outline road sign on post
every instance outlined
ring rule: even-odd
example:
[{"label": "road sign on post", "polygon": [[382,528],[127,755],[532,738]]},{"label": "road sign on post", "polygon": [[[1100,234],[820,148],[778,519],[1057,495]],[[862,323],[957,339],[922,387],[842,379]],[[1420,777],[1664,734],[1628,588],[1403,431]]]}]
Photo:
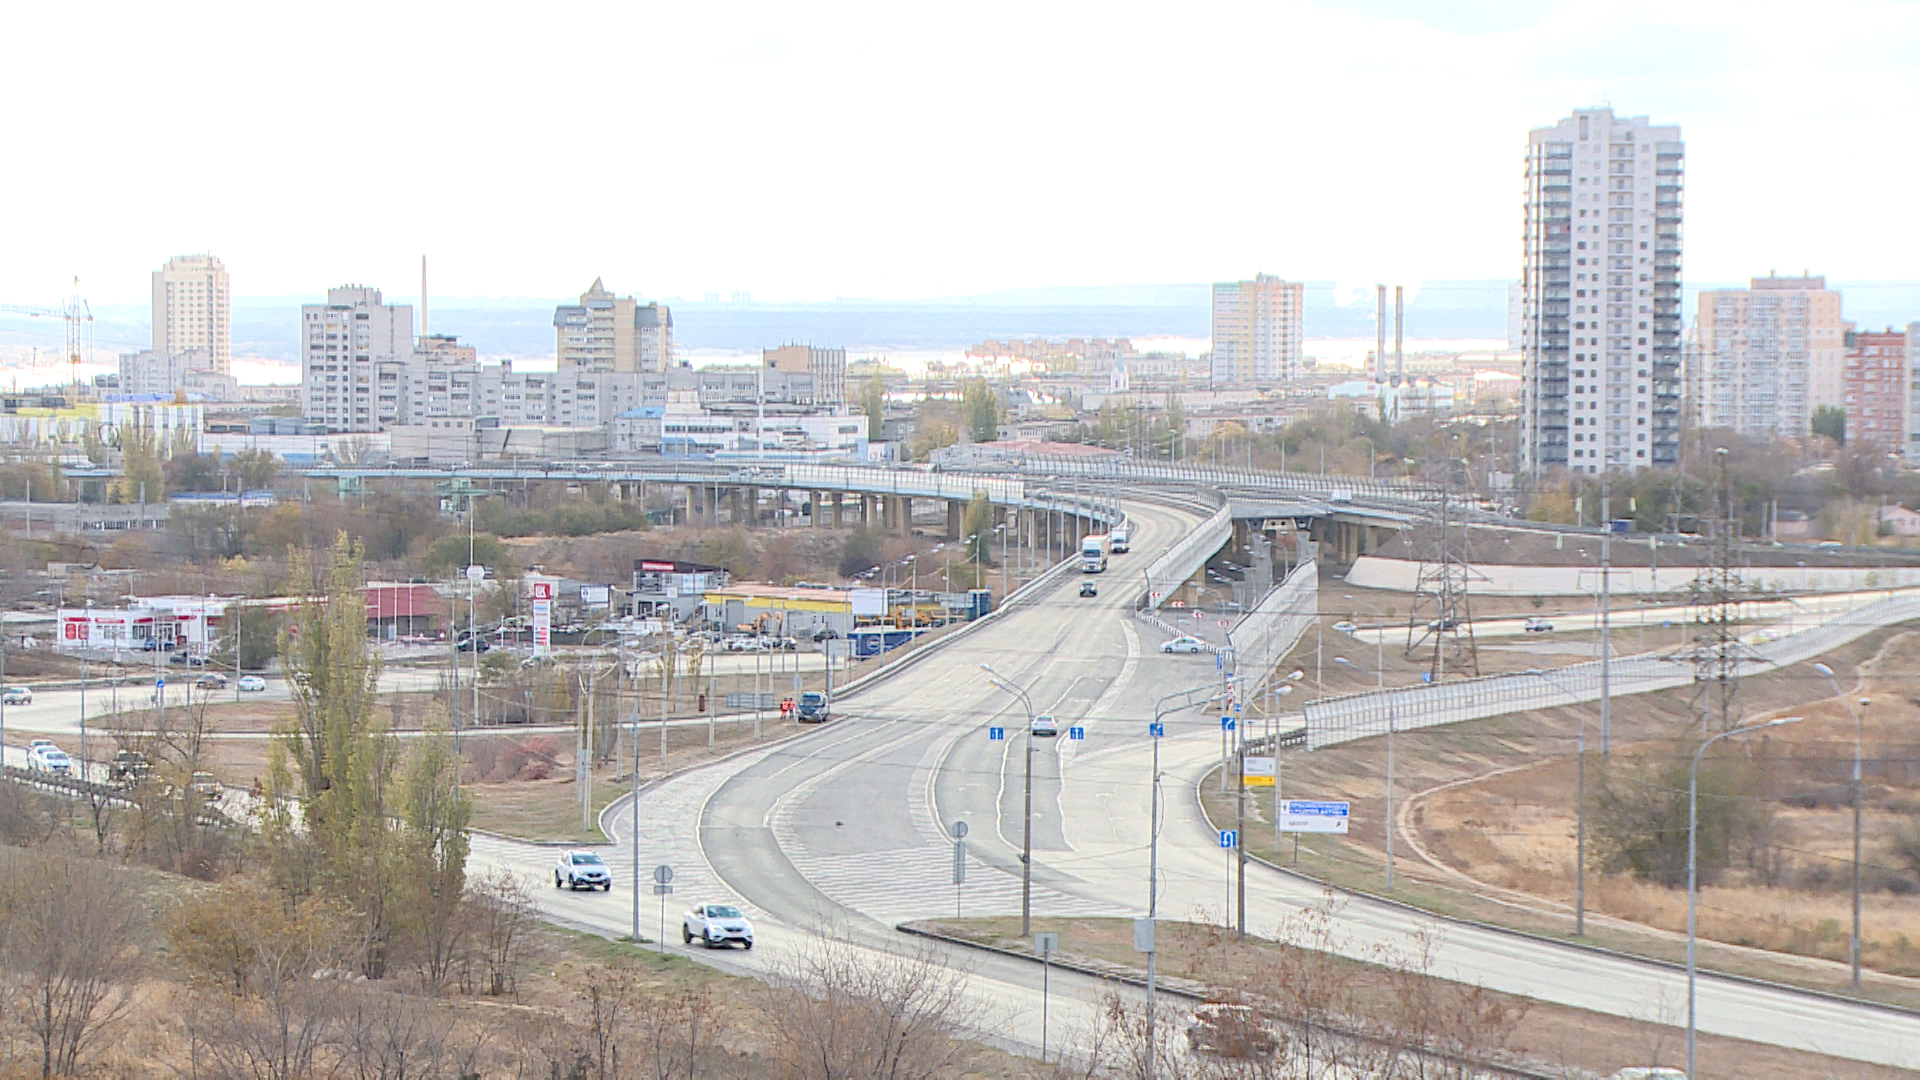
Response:
[{"label": "road sign on post", "polygon": [[1223,716],[1219,718],[1222,731],[1230,732],[1234,731],[1236,727],[1236,723],[1233,717],[1229,716]]},{"label": "road sign on post", "polygon": [[1348,830],[1350,803],[1344,802],[1298,800],[1282,800],[1279,809],[1277,828],[1280,832],[1346,834]]},{"label": "road sign on post", "polygon": [[1006,739],[1005,727],[993,726],[988,729],[989,741],[1000,741]]},{"label": "road sign on post", "polygon": [[1043,1002],[1041,1056],[1042,1064],[1046,1061],[1047,1053],[1050,986],[1050,967],[1051,957],[1058,949],[1058,932],[1041,932],[1033,935],[1033,945],[1035,954],[1043,960]]},{"label": "road sign on post", "polygon": [[1071,726],[1068,730],[1068,736],[1070,740],[1085,740],[1085,730],[1083,726]]},{"label": "road sign on post", "polygon": [[1219,848],[1230,850],[1237,848],[1238,844],[1238,835],[1237,830],[1219,830]]},{"label": "road sign on post", "polygon": [[1159,722],[1154,722],[1149,725],[1149,733],[1152,738],[1160,738],[1164,737],[1164,724]]},{"label": "road sign on post", "polygon": [[659,922],[657,932],[657,944],[662,955],[666,954],[666,947],[664,933],[664,921],[665,897],[672,892],[671,882],[673,877],[673,871],[670,865],[660,864],[655,867],[653,872],[654,892],[659,898]]},{"label": "road sign on post", "polygon": [[1276,772],[1276,759],[1272,757],[1247,756],[1243,760],[1243,771],[1246,785],[1250,787],[1270,787],[1274,785]]}]

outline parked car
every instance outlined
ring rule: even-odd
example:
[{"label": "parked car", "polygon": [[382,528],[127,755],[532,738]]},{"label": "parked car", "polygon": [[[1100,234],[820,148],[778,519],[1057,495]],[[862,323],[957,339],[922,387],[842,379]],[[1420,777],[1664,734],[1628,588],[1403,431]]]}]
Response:
[{"label": "parked car", "polygon": [[1457,628],[1457,621],[1452,617],[1444,617],[1430,621],[1427,625],[1427,629],[1435,631],[1451,631]]},{"label": "parked car", "polygon": [[27,752],[31,755],[33,752],[42,747],[52,747],[55,745],[52,740],[42,738],[31,740],[27,745]]},{"label": "parked car", "polygon": [[1337,632],[1350,635],[1356,633],[1358,628],[1354,622],[1343,620],[1333,624],[1332,628]]},{"label": "parked car", "polygon": [[266,681],[262,677],[255,675],[245,675],[238,680],[237,687],[241,692],[262,692],[266,690]]},{"label": "parked car", "polygon": [[811,635],[811,640],[816,643],[840,638],[840,633],[830,626],[816,628]]},{"label": "parked car", "polygon": [[190,788],[201,798],[210,802],[217,801],[224,795],[224,787],[213,773],[204,771],[194,771],[190,778]]},{"label": "parked car", "polygon": [[1080,597],[1097,597],[1098,591],[1094,582],[1090,581],[1083,581],[1078,592]]},{"label": "parked car", "polygon": [[830,700],[825,693],[817,691],[807,691],[800,694],[797,705],[797,720],[801,723],[822,723],[830,719]]},{"label": "parked car", "polygon": [[785,652],[792,652],[800,647],[800,643],[789,637],[781,637],[777,638],[767,638],[767,647],[771,649],[779,649]]},{"label": "parked car", "polygon": [[724,639],[722,643],[723,650],[729,652],[748,652],[761,651],[767,647],[762,638],[745,635],[733,635]]},{"label": "parked car", "polygon": [[1033,717],[1030,727],[1030,734],[1039,737],[1053,737],[1058,735],[1058,729],[1056,719],[1050,714],[1041,714]]},{"label": "parked car", "polygon": [[1544,618],[1530,617],[1525,621],[1524,631],[1530,633],[1543,633],[1553,631],[1554,627],[1552,623]]},{"label": "parked car", "polygon": [[203,656],[197,655],[182,651],[177,651],[170,654],[167,663],[175,665],[181,665],[193,667],[204,667],[207,663],[207,659]]},{"label": "parked car", "polygon": [[1161,652],[1168,654],[1180,653],[1193,654],[1205,651],[1205,643],[1198,638],[1190,635],[1182,635],[1164,643],[1160,647]]},{"label": "parked car", "polygon": [[610,892],[612,879],[610,871],[600,856],[594,852],[579,850],[566,850],[561,853],[554,870],[555,887],[576,890],[583,887],[590,889],[597,887]]},{"label": "parked car", "polygon": [[142,752],[130,750],[118,750],[113,754],[108,767],[109,779],[113,782],[130,785],[144,781],[151,773],[151,764]]},{"label": "parked car", "polygon": [[67,754],[56,746],[46,744],[32,749],[28,756],[28,770],[63,776],[72,775],[72,761]]},{"label": "parked car", "polygon": [[0,691],[0,702],[9,705],[27,705],[32,703],[33,695],[30,688],[22,686],[9,686]]},{"label": "parked car", "polygon": [[699,938],[708,948],[738,942],[748,950],[752,950],[754,937],[752,926],[735,906],[723,904],[703,904],[689,911],[683,916],[683,943],[690,944]]},{"label": "parked car", "polygon": [[197,688],[205,690],[214,690],[223,689],[228,686],[228,679],[224,674],[213,672],[205,672],[195,678],[193,684]]}]

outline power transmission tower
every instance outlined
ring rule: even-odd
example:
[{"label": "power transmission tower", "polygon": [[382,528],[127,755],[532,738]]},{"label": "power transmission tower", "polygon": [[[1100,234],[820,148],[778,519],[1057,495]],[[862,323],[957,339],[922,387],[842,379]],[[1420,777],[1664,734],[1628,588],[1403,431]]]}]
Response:
[{"label": "power transmission tower", "polygon": [[1428,653],[1431,680],[1436,683],[1450,673],[1476,677],[1480,674],[1472,622],[1468,584],[1477,575],[1469,562],[1466,525],[1460,525],[1457,534],[1452,517],[1452,496],[1450,488],[1441,492],[1437,531],[1423,556],[1410,615],[1405,657],[1410,660],[1422,653]]},{"label": "power transmission tower", "polygon": [[1685,656],[1694,670],[1692,708],[1703,728],[1713,726],[1722,731],[1731,730],[1737,716],[1735,705],[1741,665],[1756,658],[1739,639],[1739,608],[1747,587],[1737,564],[1741,517],[1733,501],[1727,474],[1727,449],[1718,448],[1716,454],[1706,526],[1706,557],[1690,587],[1691,620],[1694,632]]}]

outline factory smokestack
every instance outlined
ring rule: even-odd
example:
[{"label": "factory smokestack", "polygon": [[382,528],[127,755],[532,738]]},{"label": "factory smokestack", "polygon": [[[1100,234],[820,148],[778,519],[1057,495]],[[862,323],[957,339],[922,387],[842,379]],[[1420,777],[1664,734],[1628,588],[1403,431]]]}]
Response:
[{"label": "factory smokestack", "polygon": [[1394,296],[1394,321],[1393,366],[1392,385],[1398,387],[1402,383],[1404,374],[1402,344],[1403,340],[1403,318],[1404,296],[1403,287],[1396,285]]},{"label": "factory smokestack", "polygon": [[1387,377],[1386,354],[1386,286],[1382,284],[1376,286],[1376,346],[1373,378],[1376,383],[1384,383]]}]

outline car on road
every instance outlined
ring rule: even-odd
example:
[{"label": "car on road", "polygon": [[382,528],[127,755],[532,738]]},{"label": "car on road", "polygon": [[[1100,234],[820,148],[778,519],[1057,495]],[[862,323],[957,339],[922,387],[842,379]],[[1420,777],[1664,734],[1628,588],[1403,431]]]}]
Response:
[{"label": "car on road", "polygon": [[1171,654],[1180,653],[1191,654],[1203,652],[1206,648],[1205,643],[1199,638],[1189,635],[1183,635],[1163,643],[1159,648],[1162,653]]},{"label": "car on road", "polygon": [[561,853],[554,870],[555,887],[573,890],[598,888],[610,892],[612,880],[610,871],[599,854],[590,851],[578,850],[566,850]]},{"label": "car on road", "polygon": [[1429,621],[1427,629],[1434,631],[1451,631],[1456,629],[1458,625],[1456,620],[1451,615]]},{"label": "car on road", "polygon": [[750,951],[753,947],[754,935],[752,926],[736,906],[724,904],[703,904],[692,909],[683,916],[683,943],[691,944],[698,939],[710,948],[738,942]]},{"label": "car on road", "polygon": [[830,719],[830,700],[825,693],[817,691],[805,691],[799,695],[796,710],[796,719],[801,723],[822,723]]},{"label": "car on road", "polygon": [[168,656],[168,664],[203,667],[208,663],[206,657],[183,652],[174,652]]},{"label": "car on road", "polygon": [[27,705],[32,703],[33,695],[30,688],[22,686],[10,686],[0,691],[0,702],[9,705]]},{"label": "car on road", "polygon": [[785,651],[795,651],[799,648],[797,640],[791,637],[780,637],[773,639],[767,639],[769,643],[769,647],[773,647]]},{"label": "car on road", "polygon": [[1554,627],[1552,623],[1544,618],[1530,617],[1524,623],[1524,631],[1528,633],[1544,633],[1553,631]]},{"label": "car on road", "polygon": [[26,748],[29,755],[42,747],[52,747],[55,745],[53,741],[49,739],[40,738],[29,741]]},{"label": "car on road", "polygon": [[1358,628],[1354,622],[1342,620],[1333,624],[1332,628],[1337,632],[1350,635],[1356,633]]},{"label": "car on road", "polygon": [[71,759],[64,751],[50,743],[32,748],[28,756],[28,769],[32,771],[64,776],[72,775],[73,769]]},{"label": "car on road", "polygon": [[456,652],[467,652],[474,651],[477,646],[479,652],[484,653],[490,650],[491,646],[484,637],[475,638],[470,636],[464,636],[457,641]]},{"label": "car on road", "polygon": [[265,679],[256,675],[245,675],[238,680],[237,689],[243,692],[264,692],[267,686]]},{"label": "car on road", "polygon": [[224,674],[213,672],[207,672],[201,674],[194,679],[193,685],[197,688],[204,690],[217,690],[227,688],[228,680]]},{"label": "car on road", "polygon": [[150,775],[151,767],[145,755],[139,751],[127,750],[117,750],[109,761],[108,772],[110,781],[129,785],[136,784],[144,780]]},{"label": "car on road", "polygon": [[1098,591],[1094,582],[1090,581],[1084,581],[1081,585],[1079,592],[1079,597],[1098,597]]},{"label": "car on road", "polygon": [[1033,717],[1030,727],[1030,734],[1039,737],[1053,737],[1058,735],[1058,727],[1055,717],[1049,714],[1041,714]]}]

